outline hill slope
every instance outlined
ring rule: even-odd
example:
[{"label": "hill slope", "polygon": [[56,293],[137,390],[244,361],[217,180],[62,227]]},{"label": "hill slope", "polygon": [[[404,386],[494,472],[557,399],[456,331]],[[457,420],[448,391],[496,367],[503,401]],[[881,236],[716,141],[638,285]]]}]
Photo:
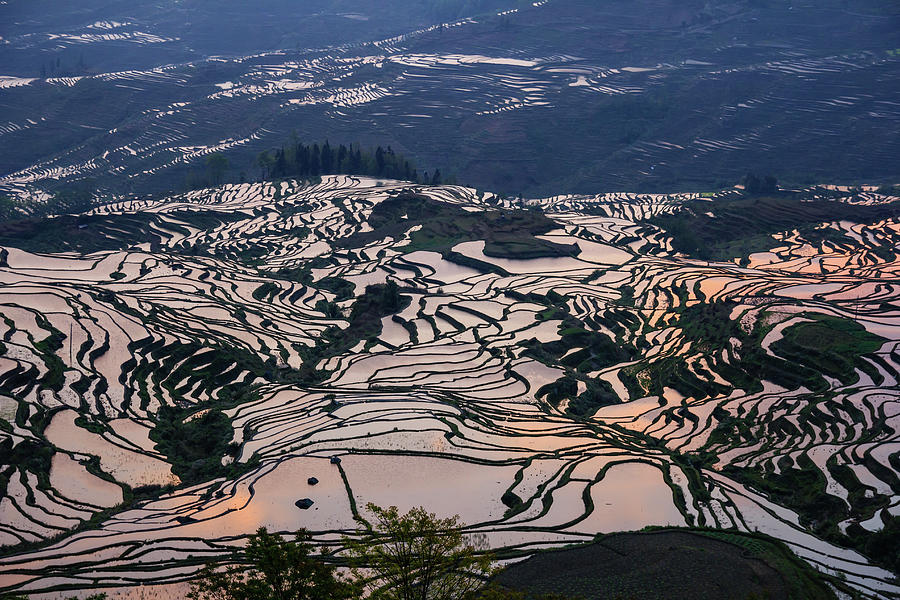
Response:
[{"label": "hill slope", "polygon": [[[205,3],[142,5],[140,16],[129,6],[119,21],[93,23],[89,14],[58,14],[39,3],[16,3],[0,56],[13,70],[0,84],[5,124],[0,125],[0,190],[21,194],[84,178],[97,178],[101,189],[142,193],[181,189],[191,168],[200,170],[208,153],[224,150],[231,159],[231,182],[259,176],[252,162],[258,151],[281,147],[292,130],[304,141],[390,146],[417,161],[421,171],[438,169],[476,187],[531,196],[604,190],[705,190],[732,184],[749,171],[775,175],[787,182],[895,182],[900,154],[896,98],[900,52],[900,17],[895,4],[880,2],[728,2],[550,0],[531,4],[510,1],[457,2],[464,7],[450,12],[395,1],[372,6],[337,0],[309,5],[268,0],[246,14],[244,3],[228,2],[212,18],[200,19]],[[127,63],[108,64],[110,55]]]}]

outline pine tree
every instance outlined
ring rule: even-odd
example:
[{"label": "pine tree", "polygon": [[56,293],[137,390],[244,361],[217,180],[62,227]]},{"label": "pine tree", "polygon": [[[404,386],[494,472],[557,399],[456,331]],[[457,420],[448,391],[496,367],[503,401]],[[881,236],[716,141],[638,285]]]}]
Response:
[{"label": "pine tree", "polygon": [[315,177],[321,175],[321,151],[318,144],[314,144],[310,151],[309,170],[309,176]]},{"label": "pine tree", "polygon": [[286,161],[284,147],[277,152],[274,166],[272,176],[275,178],[281,178],[286,176],[288,172],[287,169],[287,159]]},{"label": "pine tree", "polygon": [[375,155],[376,171],[374,175],[380,176],[384,173],[385,159],[384,152],[380,145],[379,147],[378,145]]},{"label": "pine tree", "polygon": [[343,173],[347,172],[347,160],[348,150],[344,144],[340,144],[338,150],[336,163],[336,167],[338,171]]},{"label": "pine tree", "polygon": [[331,147],[327,140],[321,149],[321,170],[322,174],[330,174],[334,173],[334,159]]}]

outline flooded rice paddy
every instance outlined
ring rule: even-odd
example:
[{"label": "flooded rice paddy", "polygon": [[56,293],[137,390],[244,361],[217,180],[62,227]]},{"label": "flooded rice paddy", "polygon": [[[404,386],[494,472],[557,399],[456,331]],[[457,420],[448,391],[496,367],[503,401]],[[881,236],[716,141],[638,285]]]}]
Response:
[{"label": "flooded rice paddy", "polygon": [[[897,223],[833,223],[842,240],[809,241],[790,231],[772,238],[770,251],[751,255],[749,264],[699,261],[673,252],[666,233],[643,222],[649,216],[675,210],[687,195],[566,196],[531,202],[559,226],[543,239],[578,246],[573,256],[524,260],[486,256],[484,241],[460,241],[452,249],[472,262],[456,263],[452,253],[407,249],[411,232],[351,249],[340,241],[371,227],[366,222],[374,207],[410,184],[331,175],[318,184],[246,184],[96,208],[95,215],[158,214],[163,222],[143,239],[122,238],[122,250],[91,253],[38,254],[7,247],[0,268],[0,419],[0,442],[46,457],[45,463],[22,460],[4,466],[9,481],[0,504],[0,544],[13,550],[0,559],[0,590],[24,593],[185,582],[208,560],[228,552],[261,526],[284,533],[304,526],[325,546],[337,548],[368,502],[460,515],[470,533],[484,534],[492,548],[528,550],[592,539],[595,534],[655,525],[701,525],[767,533],[782,540],[805,559],[869,596],[900,594],[893,575],[858,553],[822,539],[800,514],[738,480],[743,469],[776,474],[794,468],[814,469],[826,482],[826,493],[846,503],[851,496],[844,466],[881,506],[841,522],[876,532],[897,509],[900,438],[898,263],[877,249],[897,244]],[[778,361],[796,329],[824,318],[853,319],[882,342],[842,376],[824,378],[821,389],[751,378],[737,370],[752,339],[760,356]],[[159,424],[172,406],[183,428],[214,410],[224,415],[231,451],[212,458],[234,468],[184,484],[159,442]],[[382,320],[382,334],[316,360],[317,380],[295,378],[323,336],[349,330],[352,302],[320,282],[345,278],[358,298],[369,284],[394,282],[411,303]],[[477,212],[515,208],[514,202],[460,186],[416,187],[418,193]],[[709,331],[697,337],[686,309],[727,302],[726,321],[735,326],[717,342]],[[678,365],[683,378],[655,388],[661,365]],[[485,58],[458,56],[446,60],[482,63]],[[304,497],[314,502],[307,510],[294,504]],[[678,381],[697,381],[693,393]],[[96,514],[98,526],[83,527]]]}]

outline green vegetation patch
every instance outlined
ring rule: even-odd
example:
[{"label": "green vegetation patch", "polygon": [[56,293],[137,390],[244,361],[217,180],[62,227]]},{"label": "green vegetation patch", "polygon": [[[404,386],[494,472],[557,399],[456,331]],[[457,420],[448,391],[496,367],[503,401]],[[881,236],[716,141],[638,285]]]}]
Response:
[{"label": "green vegetation patch", "polygon": [[[205,347],[198,342],[165,344],[149,340],[132,343],[131,351],[149,358],[133,359],[128,367],[138,385],[137,396],[142,407],[147,408],[152,397],[163,397],[163,388],[174,401],[174,406],[168,405],[161,407],[156,417],[156,424],[150,435],[157,448],[173,466],[173,471],[187,484],[203,481],[220,476],[234,476],[251,467],[253,462],[223,466],[222,457],[236,455],[239,448],[231,445],[233,430],[230,422],[221,410],[258,398],[257,385],[246,382],[261,378],[274,383],[313,384],[320,382],[324,375],[314,369],[314,365],[305,364],[299,369],[281,368],[274,357],[264,361],[256,354],[237,346]],[[211,400],[198,404],[191,403],[185,396],[192,391],[198,396],[209,396]],[[245,370],[255,376],[237,380]],[[130,394],[127,401],[131,402],[135,399]],[[192,419],[200,411],[207,411]]]},{"label": "green vegetation patch", "polygon": [[538,211],[512,210],[494,210],[479,212],[470,212],[457,205],[440,202],[418,194],[404,192],[382,202],[374,208],[368,222],[374,231],[355,234],[337,241],[338,245],[347,248],[359,248],[387,237],[397,238],[414,226],[419,225],[420,229],[412,233],[410,243],[402,249],[408,252],[426,250],[448,253],[452,247],[461,242],[479,240],[485,240],[484,254],[496,258],[522,259],[567,256],[577,252],[577,246],[557,244],[534,237],[548,232],[559,226]]},{"label": "green vegetation patch", "polygon": [[[149,241],[152,246],[161,242],[160,233],[150,225],[188,235],[190,230],[175,223],[163,221],[159,215],[147,213],[115,215],[63,215],[54,217],[18,219],[0,223],[0,246],[9,246],[32,252],[54,253],[72,251],[87,253],[110,250],[118,250]],[[247,217],[242,213],[225,213],[213,211],[174,211],[165,217],[203,229],[209,229],[222,224],[236,221]]]},{"label": "green vegetation patch", "polygon": [[818,314],[805,315],[814,321],[796,324],[784,330],[782,338],[771,345],[771,349],[780,356],[817,372],[848,382],[855,379],[855,369],[863,364],[860,357],[877,351],[887,340],[869,332],[861,325],[853,320]]},{"label": "green vegetation patch", "polygon": [[[823,473],[806,454],[800,454],[795,463],[783,457],[776,472],[759,468],[747,468],[730,465],[724,468],[724,472],[736,480],[763,492],[776,503],[799,513],[801,523],[821,537],[840,546],[854,548],[869,557],[873,562],[897,573],[900,567],[900,518],[886,514],[884,529],[877,532],[867,530],[853,522],[842,533],[840,523],[849,519],[860,521],[869,519],[878,511],[888,506],[891,500],[888,496],[877,494],[873,488],[860,483],[852,469],[833,460],[829,461],[827,468],[835,479],[848,490],[849,507],[843,500],[827,493],[827,482]],[[727,428],[730,432],[736,427],[733,419]],[[719,438],[721,429],[712,438]],[[745,426],[738,423],[737,430]],[[879,435],[876,429],[872,437]]]},{"label": "green vegetation patch", "polygon": [[0,442],[0,485],[0,497],[6,497],[9,481],[16,475],[17,469],[30,472],[36,475],[42,484],[46,484],[49,480],[51,462],[54,451],[50,444],[42,440],[35,440],[25,439],[14,445],[14,439],[7,437]]},{"label": "green vegetation patch", "polygon": [[310,287],[331,292],[336,295],[335,300],[339,302],[354,297],[355,285],[349,281],[339,277],[326,277],[316,281],[312,274],[312,269],[326,266],[331,263],[323,259],[317,258],[309,261],[302,267],[285,267],[273,272],[262,270],[259,274],[267,276],[272,276],[282,280],[298,282]]},{"label": "green vegetation patch", "polygon": [[[323,359],[347,352],[363,340],[372,345],[377,343],[382,330],[382,319],[403,311],[411,302],[411,296],[400,294],[400,290],[395,282],[367,286],[364,294],[358,298],[351,309],[348,327],[342,329],[338,327],[331,327],[325,330],[314,348],[297,348],[303,357],[304,365],[315,365]],[[336,305],[332,303],[321,303],[317,308],[327,314],[338,313]]]},{"label": "green vegetation patch", "polygon": [[634,350],[615,341],[605,334],[587,330],[581,327],[569,327],[560,331],[561,335],[559,340],[543,343],[532,340],[527,343],[529,350],[527,354],[548,365],[557,364],[571,368],[580,373],[588,373],[630,360],[633,356]]},{"label": "green vegetation patch", "polygon": [[[568,399],[567,412],[577,416],[587,416],[593,414],[598,408],[620,402],[620,398],[606,380],[590,376],[592,372],[632,359],[636,354],[636,349],[619,336],[615,339],[594,329],[599,329],[601,324],[611,331],[623,333],[626,329],[613,319],[605,317],[599,313],[583,321],[572,316],[568,311],[565,297],[551,290],[546,296],[535,294],[521,295],[509,291],[510,296],[524,302],[534,302],[548,307],[536,315],[537,321],[562,320],[559,330],[560,339],[550,342],[541,342],[533,338],[519,343],[526,348],[525,355],[549,366],[566,368],[566,375],[538,389],[535,394],[555,406]],[[582,392],[578,393],[579,383],[584,385]]]},{"label": "green vegetation patch", "polygon": [[66,366],[56,353],[62,348],[66,336],[54,327],[44,317],[38,317],[38,324],[51,332],[49,336],[38,342],[34,342],[33,346],[47,367],[47,373],[41,378],[40,383],[45,387],[59,392],[63,387],[65,382],[64,374]]},{"label": "green vegetation patch", "polygon": [[858,541],[857,546],[863,553],[872,558],[877,563],[889,569],[895,574],[900,573],[900,516],[888,516],[883,529],[877,532],[870,532],[857,525],[848,528],[848,534]]},{"label": "green vegetation patch", "polygon": [[845,506],[842,500],[825,492],[827,483],[823,474],[806,455],[799,455],[796,466],[788,461],[782,467],[780,473],[764,473],[754,469],[737,467],[729,465],[723,471],[736,479],[766,493],[768,497],[778,504],[797,511],[801,516],[801,522],[818,534],[836,540],[837,522],[845,518]]},{"label": "green vegetation patch", "polygon": [[864,206],[829,200],[809,200],[795,195],[782,194],[746,197],[734,200],[705,201],[701,200],[686,202],[676,214],[655,216],[648,221],[663,229],[673,237],[672,245],[675,250],[704,259],[725,260],[747,256],[752,253],[767,251],[776,245],[772,234],[797,228],[803,233],[824,222],[847,220],[859,223],[869,223],[900,216],[900,204],[895,203],[871,206]]},{"label": "green vegetation patch", "polygon": [[[803,314],[814,322],[794,325],[785,329],[782,338],[769,346],[775,356],[768,354],[761,346],[762,340],[771,328],[758,326],[749,334],[729,317],[735,305],[732,301],[709,303],[698,303],[680,311],[678,324],[695,349],[711,355],[727,349],[734,357],[727,362],[718,362],[716,370],[730,385],[718,384],[712,375],[699,369],[689,369],[682,357],[675,356],[638,363],[622,372],[621,377],[632,395],[662,395],[664,388],[672,388],[684,396],[700,399],[728,392],[732,386],[754,392],[761,390],[761,380],[768,380],[788,389],[797,389],[802,386],[815,392],[822,392],[830,388],[823,375],[851,384],[856,378],[856,368],[872,371],[871,366],[861,358],[878,350],[885,340],[868,332],[853,320],[815,313]],[[730,346],[732,338],[739,343],[734,347]]]},{"label": "green vegetation patch", "polygon": [[187,484],[206,481],[227,473],[228,468],[222,466],[222,458],[227,455],[233,457],[237,454],[239,447],[231,444],[233,429],[230,421],[224,413],[216,409],[211,409],[196,418],[190,418],[191,409],[180,409],[170,406],[162,406],[157,415],[157,424],[153,431],[153,438],[157,443],[157,449],[168,457],[173,466],[171,470]]},{"label": "green vegetation patch", "polygon": [[94,203],[94,180],[88,179],[76,184],[69,184],[56,191],[52,197],[45,201],[19,198],[14,199],[0,193],[0,222],[15,221],[25,218],[36,219],[50,215],[80,212],[90,209]]}]

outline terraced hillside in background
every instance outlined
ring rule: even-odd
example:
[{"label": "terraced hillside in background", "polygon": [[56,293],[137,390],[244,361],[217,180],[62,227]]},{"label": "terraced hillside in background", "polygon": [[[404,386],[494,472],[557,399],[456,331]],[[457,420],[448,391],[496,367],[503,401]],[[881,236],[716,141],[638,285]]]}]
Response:
[{"label": "terraced hillside in background", "polygon": [[[0,261],[0,545],[0,590],[20,593],[184,582],[207,560],[225,555],[261,525],[282,533],[305,527],[334,552],[368,502],[461,515],[469,531],[506,558],[650,525],[700,526],[770,534],[846,588],[870,596],[897,595],[897,531],[900,520],[900,302],[897,285],[900,198],[871,192],[813,189],[802,192],[808,215],[838,214],[841,218],[770,233],[751,254],[712,261],[673,251],[673,234],[653,224],[664,218],[713,219],[745,201],[740,194],[559,196],[525,203],[477,190],[333,176],[311,185],[296,182],[232,185],[163,198],[121,201],[82,214],[5,226]],[[878,219],[851,220],[855,210],[878,209]]]},{"label": "terraced hillside in background", "polygon": [[[416,161],[421,172],[438,168],[470,186],[529,196],[634,189],[657,191],[716,189],[736,182],[750,170],[794,184],[892,182],[900,166],[900,109],[897,102],[900,61],[900,14],[896,3],[877,0],[784,2],[752,0],[713,3],[696,0],[543,0],[537,3],[508,0],[367,3],[339,0],[297,3],[278,0],[215,3],[162,1],[140,3],[90,0],[69,9],[43,1],[0,4],[0,101],[0,193],[31,197],[63,184],[93,179],[102,192],[143,194],[182,190],[191,169],[201,170],[208,154],[225,151],[231,163],[228,181],[253,181],[260,175],[252,160],[260,151],[281,147],[293,129],[302,141],[390,146]],[[424,9],[434,4],[457,7],[451,12]]]}]

